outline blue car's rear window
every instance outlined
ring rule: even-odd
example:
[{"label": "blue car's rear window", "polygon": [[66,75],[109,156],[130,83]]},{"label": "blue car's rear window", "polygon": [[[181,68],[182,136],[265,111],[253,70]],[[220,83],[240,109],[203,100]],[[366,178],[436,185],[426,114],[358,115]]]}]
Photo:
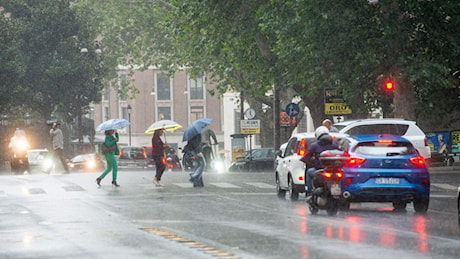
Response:
[{"label": "blue car's rear window", "polygon": [[363,155],[380,156],[391,156],[404,155],[416,153],[415,149],[410,143],[400,142],[380,142],[376,141],[374,142],[366,142],[360,143],[355,147],[353,152],[358,153]]}]

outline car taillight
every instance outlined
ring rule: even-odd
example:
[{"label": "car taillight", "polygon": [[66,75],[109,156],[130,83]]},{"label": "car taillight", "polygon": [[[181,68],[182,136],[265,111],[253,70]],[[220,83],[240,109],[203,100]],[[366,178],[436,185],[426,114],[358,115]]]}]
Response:
[{"label": "car taillight", "polygon": [[382,139],[377,141],[379,142],[377,143],[391,143],[394,141],[390,140]]},{"label": "car taillight", "polygon": [[424,157],[420,156],[418,156],[410,158],[410,162],[415,165],[418,166],[422,167],[426,165],[426,163]]},{"label": "car taillight", "polygon": [[428,178],[424,178],[422,179],[422,183],[425,187],[429,187],[430,186],[430,182]]},{"label": "car taillight", "polygon": [[352,166],[351,167],[360,165],[367,159],[360,157],[353,156],[348,159],[348,166]]},{"label": "car taillight", "polygon": [[302,156],[304,156],[306,152],[307,148],[306,141],[306,139],[301,139],[299,143],[299,147],[297,153],[297,155]]},{"label": "car taillight", "polygon": [[345,179],[345,187],[349,186],[350,184],[351,186],[352,180],[352,179],[353,178],[349,177]]},{"label": "car taillight", "polygon": [[147,153],[144,149],[142,153],[142,154],[145,159],[147,158]]},{"label": "car taillight", "polygon": [[167,161],[165,157],[162,157],[162,163],[165,164],[167,163]]},{"label": "car taillight", "polygon": [[122,158],[123,156],[123,150],[119,150],[119,157]]}]

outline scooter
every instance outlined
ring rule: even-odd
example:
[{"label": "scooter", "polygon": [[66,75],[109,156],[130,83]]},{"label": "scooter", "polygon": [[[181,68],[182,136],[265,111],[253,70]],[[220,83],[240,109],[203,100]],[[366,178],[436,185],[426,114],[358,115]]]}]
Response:
[{"label": "scooter", "polygon": [[194,170],[196,166],[195,157],[192,153],[191,151],[184,149],[182,151],[184,154],[182,160],[183,169],[187,171],[192,171]]},{"label": "scooter", "polygon": [[328,215],[332,216],[336,215],[340,206],[344,199],[342,196],[342,189],[343,167],[347,161],[349,156],[346,152],[339,150],[328,150],[320,153],[320,161],[324,168],[316,171],[313,180],[313,190],[311,195],[306,199],[312,214],[317,214],[319,210],[326,210]]},{"label": "scooter", "polygon": [[27,150],[28,150],[29,145],[26,139],[21,139],[16,141],[15,141],[11,148],[11,159],[10,163],[11,169],[16,175],[20,174],[24,174],[24,172],[29,171],[30,168],[29,163]]},{"label": "scooter", "polygon": [[176,154],[175,150],[172,148],[171,148],[167,151],[164,163],[168,171],[172,171],[181,170],[182,168],[179,157]]}]

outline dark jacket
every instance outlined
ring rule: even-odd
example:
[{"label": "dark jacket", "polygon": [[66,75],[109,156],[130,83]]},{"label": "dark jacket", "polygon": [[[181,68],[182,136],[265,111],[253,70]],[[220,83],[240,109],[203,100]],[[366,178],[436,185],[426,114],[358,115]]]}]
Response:
[{"label": "dark jacket", "polygon": [[184,148],[184,150],[185,152],[190,151],[194,151],[197,153],[198,153],[202,152],[201,139],[201,134],[199,134],[197,135],[188,141],[187,145]]},{"label": "dark jacket", "polygon": [[307,163],[312,157],[314,161],[314,163],[313,167],[317,169],[322,169],[323,167],[321,164],[320,160],[320,156],[321,152],[328,150],[330,150],[339,149],[338,145],[334,143],[333,144],[333,140],[331,136],[327,134],[321,136],[320,139],[313,143],[312,144],[308,149],[306,153],[300,160],[305,163]]},{"label": "dark jacket", "polygon": [[152,157],[158,156],[160,157],[164,157],[164,144],[159,135],[153,135],[152,140]]}]

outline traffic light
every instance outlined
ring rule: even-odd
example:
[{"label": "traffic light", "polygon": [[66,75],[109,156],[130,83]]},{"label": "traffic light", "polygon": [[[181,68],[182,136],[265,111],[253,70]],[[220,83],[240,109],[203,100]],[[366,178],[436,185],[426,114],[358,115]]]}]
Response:
[{"label": "traffic light", "polygon": [[392,80],[388,80],[386,81],[385,82],[385,90],[389,92],[393,91],[394,89],[395,84],[394,83]]}]

